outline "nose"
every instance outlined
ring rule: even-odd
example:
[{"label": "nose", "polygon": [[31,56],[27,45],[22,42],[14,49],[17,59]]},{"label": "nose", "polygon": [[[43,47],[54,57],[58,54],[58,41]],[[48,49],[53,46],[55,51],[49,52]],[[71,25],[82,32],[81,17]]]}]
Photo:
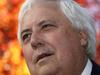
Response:
[{"label": "nose", "polygon": [[38,50],[37,49],[44,46],[44,41],[43,41],[41,36],[37,35],[32,35],[31,40],[31,46],[34,50]]}]

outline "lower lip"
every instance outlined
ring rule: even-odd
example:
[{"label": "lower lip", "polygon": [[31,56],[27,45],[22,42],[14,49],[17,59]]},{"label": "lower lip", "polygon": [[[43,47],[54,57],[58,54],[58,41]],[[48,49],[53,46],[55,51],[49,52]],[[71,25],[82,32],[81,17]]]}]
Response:
[{"label": "lower lip", "polygon": [[52,55],[45,57],[41,59],[36,63],[41,66],[47,64],[52,57]]}]

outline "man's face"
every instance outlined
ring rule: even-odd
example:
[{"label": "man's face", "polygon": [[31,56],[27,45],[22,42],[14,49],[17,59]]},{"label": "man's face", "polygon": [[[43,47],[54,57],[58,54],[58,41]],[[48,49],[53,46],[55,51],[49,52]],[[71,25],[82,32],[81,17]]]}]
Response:
[{"label": "man's face", "polygon": [[21,38],[23,42],[23,52],[25,56],[30,72],[33,75],[80,75],[80,72],[77,71],[81,71],[80,65],[82,68],[82,63],[84,60],[84,54],[85,54],[80,44],[80,39],[79,32],[74,29],[71,25],[71,22],[70,22],[56,5],[41,5],[37,4],[26,12],[23,18],[21,25],[21,29],[22,35],[21,33],[22,38]]}]

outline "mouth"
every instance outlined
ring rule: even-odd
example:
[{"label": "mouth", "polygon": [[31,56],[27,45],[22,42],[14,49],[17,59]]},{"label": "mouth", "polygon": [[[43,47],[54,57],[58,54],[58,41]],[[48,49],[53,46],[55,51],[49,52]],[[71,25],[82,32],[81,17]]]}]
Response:
[{"label": "mouth", "polygon": [[35,61],[35,63],[37,63],[41,60],[48,57],[54,55],[51,53],[44,53],[39,55],[38,55]]}]

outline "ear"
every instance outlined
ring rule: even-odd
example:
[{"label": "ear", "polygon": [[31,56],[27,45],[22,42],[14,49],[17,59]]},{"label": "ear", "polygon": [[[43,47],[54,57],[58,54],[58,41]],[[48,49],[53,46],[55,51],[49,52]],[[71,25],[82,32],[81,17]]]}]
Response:
[{"label": "ear", "polygon": [[80,40],[81,46],[86,48],[88,45],[88,36],[86,32],[82,31],[80,33]]}]

